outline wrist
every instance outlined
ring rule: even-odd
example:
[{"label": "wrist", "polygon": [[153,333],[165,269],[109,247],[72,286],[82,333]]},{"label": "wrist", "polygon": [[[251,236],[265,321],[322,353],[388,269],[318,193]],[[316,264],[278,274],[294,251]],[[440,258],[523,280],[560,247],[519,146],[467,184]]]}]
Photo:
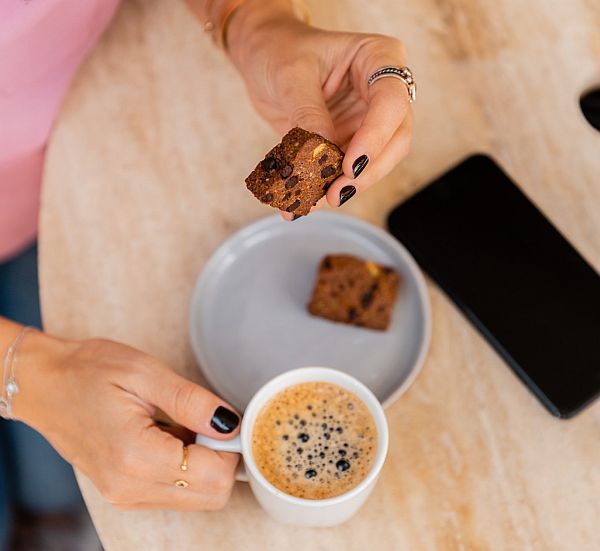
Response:
[{"label": "wrist", "polygon": [[22,421],[38,429],[45,416],[45,408],[48,403],[59,403],[60,379],[56,377],[58,371],[65,359],[74,349],[76,343],[53,337],[36,330],[27,332],[16,351],[14,360],[16,364],[15,377],[20,391],[13,397],[12,410],[14,419]]},{"label": "wrist", "polygon": [[286,24],[299,25],[305,25],[296,16],[291,0],[246,0],[231,16],[226,29],[227,51],[229,58],[239,70],[245,63],[245,54],[257,51],[261,46],[262,41],[271,37],[275,28],[279,28]]}]

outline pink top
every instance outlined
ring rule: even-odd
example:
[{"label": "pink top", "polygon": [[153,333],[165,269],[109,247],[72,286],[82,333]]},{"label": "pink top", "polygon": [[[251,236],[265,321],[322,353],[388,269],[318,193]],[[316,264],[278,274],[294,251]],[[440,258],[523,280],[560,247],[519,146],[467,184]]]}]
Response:
[{"label": "pink top", "polygon": [[118,0],[0,0],[0,262],[18,252],[33,241],[36,235],[41,180],[45,148],[51,128],[70,80],[85,54],[108,24],[118,4]]}]

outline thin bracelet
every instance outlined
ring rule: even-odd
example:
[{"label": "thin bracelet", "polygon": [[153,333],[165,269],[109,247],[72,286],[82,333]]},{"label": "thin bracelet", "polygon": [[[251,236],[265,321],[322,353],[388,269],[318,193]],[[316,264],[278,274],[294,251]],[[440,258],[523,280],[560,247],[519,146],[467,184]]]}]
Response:
[{"label": "thin bracelet", "polygon": [[28,326],[24,326],[7,350],[3,362],[2,396],[0,398],[0,417],[7,419],[12,419],[12,400],[14,395],[18,394],[19,388],[15,377],[17,360],[16,353],[18,348],[25,336],[27,332],[33,328]]},{"label": "thin bracelet", "polygon": [[[204,23],[203,27],[205,32],[210,32],[214,31],[215,27],[214,23],[209,19]],[[204,0],[206,1],[205,8],[206,13],[209,18],[212,10],[212,6],[213,0]]]},{"label": "thin bracelet", "polygon": [[[225,5],[221,13],[220,20],[218,25],[209,20],[204,23],[204,31],[211,33],[216,32],[213,36],[214,40],[223,50],[228,51],[227,32],[230,20],[234,14],[247,0],[230,0]],[[305,23],[310,25],[312,21],[311,13],[304,0],[289,0],[292,5],[294,11],[294,15]],[[210,13],[212,6],[212,0],[207,0],[206,12]]]}]

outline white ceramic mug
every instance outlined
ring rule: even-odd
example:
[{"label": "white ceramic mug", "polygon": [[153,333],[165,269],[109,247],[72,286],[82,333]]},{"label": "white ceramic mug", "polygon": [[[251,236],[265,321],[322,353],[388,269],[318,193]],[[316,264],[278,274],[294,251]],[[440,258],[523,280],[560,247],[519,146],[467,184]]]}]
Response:
[{"label": "white ceramic mug", "polygon": [[[388,428],[383,408],[372,392],[364,385],[353,377],[343,372],[329,368],[317,367],[306,367],[292,370],[284,373],[267,382],[252,398],[246,409],[242,420],[240,434],[232,440],[224,441],[215,440],[201,435],[196,436],[196,442],[213,450],[240,453],[243,458],[244,467],[240,471],[236,479],[248,481],[257,500],[270,516],[280,522],[301,526],[333,526],[348,520],[362,505],[373,489],[384,463],[388,448]],[[255,422],[263,406],[278,393],[293,385],[307,382],[326,382],[338,385],[355,394],[368,408],[374,419],[378,435],[377,453],[371,470],[359,484],[343,494],[335,497],[319,500],[298,498],[287,494],[273,486],[262,474],[256,464],[252,455],[252,434]]]}]

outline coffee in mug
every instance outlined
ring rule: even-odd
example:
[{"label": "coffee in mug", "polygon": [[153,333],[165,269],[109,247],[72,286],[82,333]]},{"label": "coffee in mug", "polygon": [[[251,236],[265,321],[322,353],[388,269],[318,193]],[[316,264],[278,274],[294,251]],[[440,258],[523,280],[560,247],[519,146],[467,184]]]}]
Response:
[{"label": "coffee in mug", "polygon": [[258,414],[252,433],[252,455],[263,476],[275,487],[289,495],[299,498],[316,500],[330,498],[346,493],[360,483],[371,470],[377,453],[378,436],[375,421],[368,408],[356,395],[341,386],[326,382],[306,382],[293,385],[279,392],[266,403]]}]

